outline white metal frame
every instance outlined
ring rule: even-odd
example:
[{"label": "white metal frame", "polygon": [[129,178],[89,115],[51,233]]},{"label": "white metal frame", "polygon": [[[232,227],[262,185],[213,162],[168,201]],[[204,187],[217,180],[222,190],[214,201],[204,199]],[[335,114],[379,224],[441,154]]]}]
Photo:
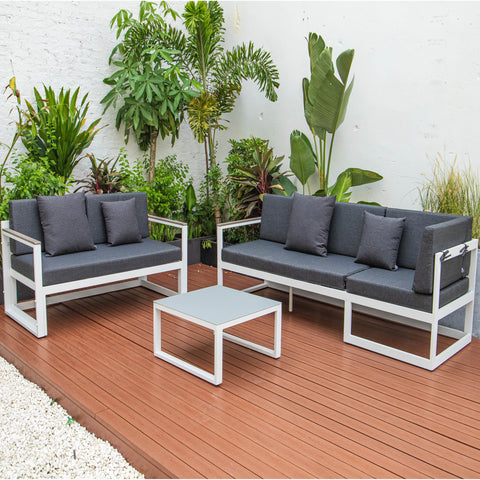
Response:
[{"label": "white metal frame", "polygon": [[[249,289],[250,291],[268,286],[267,282],[288,286],[289,298],[289,312],[293,309],[293,289],[335,299],[344,305],[344,342],[349,343],[432,371],[471,342],[472,334],[478,243],[477,238],[435,254],[434,269],[434,281],[431,313],[348,293],[344,291],[322,286],[227,262],[222,261],[223,233],[227,229],[261,222],[261,217],[234,222],[221,223],[217,227],[217,283],[223,286],[223,271],[227,270],[261,279],[265,282]],[[380,312],[386,319],[430,331],[430,352],[428,358],[406,352],[352,334],[352,318],[354,306],[356,310],[366,311],[374,314]],[[470,253],[469,287],[467,293],[440,308],[440,286],[442,258],[447,255],[449,259]],[[464,330],[458,330],[440,325],[438,321],[465,306]],[[437,339],[439,334],[456,339],[454,343],[442,352],[437,355]]]},{"label": "white metal frame", "polygon": [[[37,240],[10,229],[8,220],[1,223],[3,276],[4,284],[4,301],[5,313],[33,334],[39,338],[47,336],[47,305],[109,292],[142,286],[167,296],[187,292],[187,273],[188,269],[187,258],[188,225],[185,223],[150,215],[148,219],[152,222],[159,223],[181,229],[182,251],[182,256],[180,261],[118,273],[87,278],[80,280],[44,286],[42,275],[42,259],[41,242]],[[31,280],[12,268],[10,243],[11,239],[33,248],[34,279]],[[172,270],[178,270],[178,292],[163,287],[147,280],[146,276]],[[18,302],[17,297],[17,280],[34,291],[35,297],[34,301]],[[35,308],[35,318],[24,311]]]},{"label": "white metal frame", "polygon": [[[274,358],[279,358],[281,354],[281,303],[275,306],[260,310],[255,312],[218,325],[202,320],[173,308],[154,302],[154,355],[183,370],[215,385],[221,384],[223,380],[223,339],[232,342],[252,350]],[[213,331],[214,337],[214,372],[213,374],[173,355],[163,350],[162,349],[161,316],[162,312],[167,313],[201,326]],[[274,312],[274,347],[272,349],[224,332],[225,329],[235,326]]]}]

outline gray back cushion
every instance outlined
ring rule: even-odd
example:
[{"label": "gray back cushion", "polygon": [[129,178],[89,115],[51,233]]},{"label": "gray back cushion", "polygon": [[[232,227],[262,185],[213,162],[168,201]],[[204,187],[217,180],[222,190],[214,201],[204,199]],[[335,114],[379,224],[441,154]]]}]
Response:
[{"label": "gray back cushion", "polygon": [[273,194],[266,194],[263,198],[262,216],[260,232],[260,239],[282,243],[286,243],[287,236],[292,206],[293,197]]},{"label": "gray back cushion", "polygon": [[123,201],[131,198],[135,198],[135,202],[138,225],[142,238],[145,238],[149,236],[147,198],[146,193],[140,192],[135,193],[122,193],[86,195],[86,201],[87,215],[94,243],[98,244],[107,242],[107,235],[105,227],[104,218],[101,206],[101,202]]},{"label": "gray back cushion", "polygon": [[[36,199],[25,199],[21,200],[11,200],[9,203],[9,214],[10,228],[23,234],[33,238],[42,242],[42,250],[44,250],[43,239],[43,233],[40,220]],[[12,241],[11,246],[12,253],[19,255],[32,252],[32,249],[20,243]]]},{"label": "gray back cushion", "polygon": [[[473,221],[472,217],[465,217],[455,217],[446,222],[436,224],[425,227],[422,237],[422,242],[419,251],[415,273],[413,287],[414,291],[418,293],[428,294],[432,294],[433,288],[434,254],[439,252],[468,241],[472,239],[472,225]],[[469,253],[465,257],[461,256],[442,262],[441,279],[440,285],[442,289],[464,277],[469,273],[470,257]]]},{"label": "gray back cushion", "polygon": [[455,217],[451,215],[419,211],[391,208],[387,208],[386,215],[388,217],[398,218],[405,217],[405,221],[403,233],[399,249],[397,261],[398,266],[406,268],[415,269],[416,267],[424,230],[427,226],[447,221]]},{"label": "gray back cushion", "polygon": [[328,244],[327,248],[328,252],[356,257],[362,233],[364,212],[368,212],[375,215],[381,216],[385,215],[386,208],[381,206],[376,206],[361,204],[340,202],[336,202],[333,215],[330,226]]}]

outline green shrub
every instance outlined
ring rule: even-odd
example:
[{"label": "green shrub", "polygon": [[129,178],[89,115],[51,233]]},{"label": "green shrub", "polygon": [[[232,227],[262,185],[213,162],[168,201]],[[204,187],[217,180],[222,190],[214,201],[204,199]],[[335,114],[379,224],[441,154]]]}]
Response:
[{"label": "green shrub", "polygon": [[473,218],[473,230],[472,234],[474,238],[480,238],[480,185],[478,173],[473,171],[470,164],[462,168],[457,167],[456,156],[454,161],[451,165],[446,162],[440,154],[437,154],[432,172],[432,178],[427,178],[425,183],[419,190],[421,204],[424,211],[438,212],[450,214],[472,216]]},{"label": "green shrub", "polygon": [[[149,212],[157,216],[171,218],[179,218],[184,204],[188,184],[186,180],[188,172],[188,167],[178,160],[175,155],[171,155],[157,161],[152,183],[147,180],[150,163],[148,158],[138,159],[131,167],[125,157],[120,160],[120,173],[123,187],[126,191],[145,192],[147,197]],[[171,240],[178,230],[154,224],[151,227],[151,237],[156,239]]]},{"label": "green shrub", "polygon": [[25,154],[13,156],[12,165],[5,171],[5,185],[2,189],[1,194],[0,215],[2,220],[7,219],[9,215],[8,204],[10,200],[34,198],[36,194],[48,196],[55,195],[64,195],[70,183],[65,183],[62,177],[51,172],[48,163],[45,161],[33,160]]}]

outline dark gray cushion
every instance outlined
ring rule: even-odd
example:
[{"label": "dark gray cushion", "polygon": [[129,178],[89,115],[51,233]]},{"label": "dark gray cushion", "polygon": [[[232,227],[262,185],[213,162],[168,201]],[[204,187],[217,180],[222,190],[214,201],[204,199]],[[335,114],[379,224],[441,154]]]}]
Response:
[{"label": "dark gray cushion", "polygon": [[291,250],[323,256],[327,256],[327,247],[330,224],[333,213],[336,197],[319,197],[299,194],[295,193],[293,197],[292,209],[285,248]]},{"label": "dark gray cushion", "polygon": [[[426,295],[417,293],[413,291],[412,287],[415,270],[400,268],[396,271],[374,268],[370,268],[350,276],[346,279],[346,284],[347,292],[374,299],[427,312],[432,312],[432,295]],[[443,306],[464,294],[468,291],[468,279],[462,279],[441,290],[440,299],[440,306]]]},{"label": "dark gray cushion", "polygon": [[386,217],[390,217],[394,218],[405,217],[405,222],[404,229],[398,255],[397,262],[398,266],[413,269],[415,269],[422,239],[423,232],[426,226],[435,224],[450,220],[456,216],[444,214],[401,209],[387,208]]},{"label": "dark gray cushion", "polygon": [[363,212],[367,211],[373,214],[381,216],[385,216],[386,207],[344,202],[336,202],[330,226],[327,250],[330,253],[336,253],[355,257],[357,254],[361,236],[363,223]]},{"label": "dark gray cushion", "polygon": [[261,217],[260,239],[278,242],[284,244],[286,241],[292,206],[292,197],[272,194],[266,194],[263,198],[262,214]]},{"label": "dark gray cushion", "polygon": [[[23,199],[21,200],[11,200],[9,203],[9,224],[12,229],[42,242],[42,250],[44,250],[43,235],[36,199]],[[19,242],[11,241],[11,252],[18,255],[32,252],[31,248],[20,243]]]},{"label": "dark gray cushion", "polygon": [[89,226],[85,208],[85,194],[82,192],[59,196],[36,196],[36,200],[43,233],[46,254],[53,256],[82,251],[95,249],[95,245],[93,241]]},{"label": "dark gray cushion", "polygon": [[[52,257],[42,254],[43,281],[45,285],[50,285],[106,275],[142,268],[165,264],[181,260],[181,249],[172,245],[147,238],[143,242],[121,245],[111,249],[107,244],[99,244],[96,251],[84,251],[61,256]],[[13,268],[33,280],[33,254],[26,254],[18,256],[12,255],[12,264]]]},{"label": "dark gray cushion", "polygon": [[[433,286],[434,254],[472,239],[472,217],[457,217],[448,221],[428,226],[424,230],[418,256],[415,273],[413,288],[417,293],[432,294]],[[441,289],[462,278],[469,274],[470,257],[470,253],[463,257],[457,257],[443,262],[441,273]]]},{"label": "dark gray cushion", "polygon": [[134,197],[128,200],[113,202],[101,202],[101,205],[104,217],[107,236],[107,242],[110,246],[114,246],[131,243],[137,243],[142,241],[142,237],[139,230],[136,214],[136,201]]},{"label": "dark gray cushion", "polygon": [[144,192],[135,192],[133,193],[96,194],[86,195],[86,202],[87,214],[93,239],[96,244],[101,243],[107,243],[107,237],[101,203],[104,202],[114,202],[127,200],[135,197],[136,205],[137,220],[142,239],[149,236],[147,197]]},{"label": "dark gray cushion", "polygon": [[384,268],[390,270],[395,270],[399,246],[403,230],[405,218],[389,218],[372,214],[368,212],[364,212],[364,218],[360,243],[355,261],[364,264],[374,267]]},{"label": "dark gray cushion", "polygon": [[222,259],[227,262],[307,282],[343,290],[345,286],[345,280],[348,275],[364,270],[367,266],[354,263],[354,257],[331,254],[325,257],[284,249],[281,243],[260,240],[229,246],[222,250]]}]

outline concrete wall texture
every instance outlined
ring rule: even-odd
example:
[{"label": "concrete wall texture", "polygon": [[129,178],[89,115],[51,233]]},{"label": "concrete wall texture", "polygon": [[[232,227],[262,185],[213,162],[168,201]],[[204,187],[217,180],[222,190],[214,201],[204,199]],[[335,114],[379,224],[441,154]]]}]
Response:
[{"label": "concrete wall texture", "polygon": [[[309,72],[306,38],[309,32],[319,33],[334,50],[335,57],[348,47],[356,51],[352,69],[355,82],[345,122],[339,129],[335,144],[332,177],[348,167],[361,167],[379,172],[385,177],[382,182],[357,189],[352,200],[363,199],[397,207],[420,208],[417,191],[425,175],[429,176],[436,152],[451,160],[457,155],[460,162],[470,160],[475,169],[480,165],[480,140],[477,114],[480,110],[480,2],[360,2],[224,1],[227,48],[250,40],[270,51],[280,73],[279,100],[274,103],[265,100],[252,83],[245,84],[235,110],[229,117],[228,130],[219,134],[219,159],[224,158],[229,149],[228,138],[238,139],[253,135],[268,139],[277,155],[285,155],[288,167],[289,137],[293,129],[308,130],[303,114],[301,81]],[[83,93],[89,92],[91,121],[103,114],[100,100],[109,90],[102,80],[113,72],[106,61],[116,41],[114,33],[109,27],[110,18],[122,7],[137,12],[138,2],[102,2],[74,1],[11,2],[1,1],[0,10],[0,87],[6,85],[14,73],[23,97],[32,99],[34,86],[41,88],[42,84],[75,89],[79,85]],[[157,147],[160,156],[175,152],[181,160],[190,165],[190,170],[197,183],[201,180],[204,169],[203,147],[194,141],[188,127],[184,125],[180,138],[173,149],[167,141]],[[103,125],[107,125],[97,136],[89,151],[102,158],[115,156],[124,144],[122,134],[115,129],[115,112],[110,110],[103,117]],[[3,95],[0,99],[0,142],[10,143],[14,132],[13,115],[9,113],[13,103]],[[127,147],[130,160],[142,156],[132,138]],[[77,168],[76,175],[80,179],[89,169],[85,161]],[[184,2],[171,2],[172,6],[181,12]]]}]

